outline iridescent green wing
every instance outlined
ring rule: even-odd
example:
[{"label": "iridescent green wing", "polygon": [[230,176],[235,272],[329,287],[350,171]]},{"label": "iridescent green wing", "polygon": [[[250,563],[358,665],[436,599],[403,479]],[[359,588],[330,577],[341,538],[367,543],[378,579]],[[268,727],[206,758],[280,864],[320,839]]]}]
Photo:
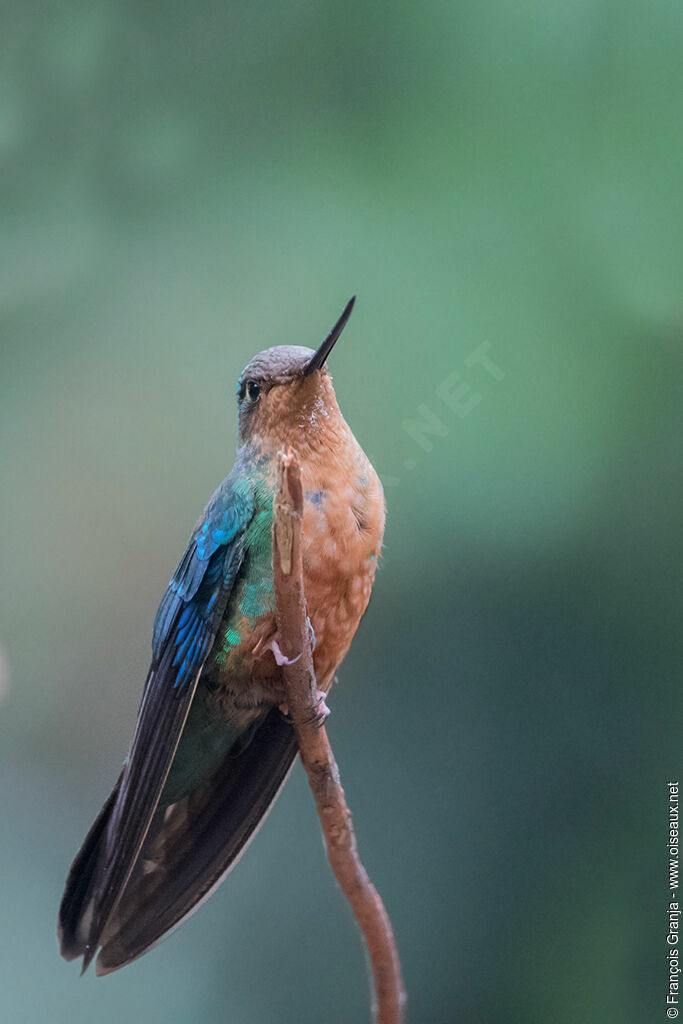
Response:
[{"label": "iridescent green wing", "polygon": [[95,953],[108,920],[119,901],[138,856],[178,746],[199,676],[222,618],[243,559],[245,533],[253,514],[253,496],[250,486],[238,474],[238,465],[213,495],[193,533],[185,553],[165,593],[154,621],[153,656],[142,698],[132,745],[118,784],[76,858],[70,872],[60,910],[59,929],[62,953],[68,960],[83,955],[85,969]]}]

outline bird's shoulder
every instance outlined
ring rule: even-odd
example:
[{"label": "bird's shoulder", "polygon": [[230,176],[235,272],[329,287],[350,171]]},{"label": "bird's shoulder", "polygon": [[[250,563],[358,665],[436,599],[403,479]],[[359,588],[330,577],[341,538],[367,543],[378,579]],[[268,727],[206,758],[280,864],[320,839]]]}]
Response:
[{"label": "bird's shoulder", "polygon": [[195,525],[190,540],[190,546],[194,545],[197,557],[201,560],[207,560],[218,548],[227,544],[234,539],[236,535],[246,529],[254,513],[257,502],[257,495],[254,483],[238,459],[231,471],[215,489]]}]

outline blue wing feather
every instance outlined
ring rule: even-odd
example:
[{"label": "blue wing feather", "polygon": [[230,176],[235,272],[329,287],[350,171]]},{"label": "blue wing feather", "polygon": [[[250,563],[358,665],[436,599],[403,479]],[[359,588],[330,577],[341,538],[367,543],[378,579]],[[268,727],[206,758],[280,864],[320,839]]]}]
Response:
[{"label": "blue wing feather", "polygon": [[[163,597],[155,618],[153,632],[153,655],[157,661],[175,626],[175,644],[181,644],[186,638],[193,620],[211,618],[222,589],[232,586],[231,569],[221,554],[221,549],[228,549],[243,532],[253,512],[251,492],[240,482],[236,484],[229,477],[213,495],[194,530],[188,547]],[[189,663],[186,672],[182,672],[184,682],[192,667]],[[180,664],[176,657],[173,666]],[[182,685],[177,679],[176,686]]]}]

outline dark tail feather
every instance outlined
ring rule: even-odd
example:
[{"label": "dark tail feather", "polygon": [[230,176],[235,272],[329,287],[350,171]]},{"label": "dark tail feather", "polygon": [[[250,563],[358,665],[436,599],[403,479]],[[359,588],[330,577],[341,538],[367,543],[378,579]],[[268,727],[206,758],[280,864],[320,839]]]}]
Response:
[{"label": "dark tail feather", "polygon": [[66,960],[72,960],[80,956],[84,957],[83,971],[85,971],[96,950],[91,949],[85,937],[90,931],[90,924],[86,916],[92,896],[93,881],[96,875],[96,869],[101,852],[101,843],[106,835],[107,827],[118,793],[121,777],[117,783],[90,830],[70,869],[60,907],[58,921],[58,932],[61,954]]},{"label": "dark tail feather", "polygon": [[[223,880],[244,850],[270,808],[286,777],[296,754],[296,742],[292,728],[274,708],[258,728],[247,746],[240,753],[230,752],[210,778],[189,796],[168,807],[157,810],[141,853],[119,903],[107,924],[102,939],[102,948],[97,963],[97,974],[106,974],[130,963],[154,946],[164,934],[182,922]],[[102,835],[103,825],[99,818],[91,834]],[[83,951],[74,946],[73,957]],[[111,799],[101,816],[111,807]],[[85,848],[74,869],[85,855]]]}]

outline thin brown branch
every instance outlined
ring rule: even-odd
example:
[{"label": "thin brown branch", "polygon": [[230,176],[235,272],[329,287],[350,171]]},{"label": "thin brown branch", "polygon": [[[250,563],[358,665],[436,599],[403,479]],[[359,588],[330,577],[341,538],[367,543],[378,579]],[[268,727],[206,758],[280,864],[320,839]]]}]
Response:
[{"label": "thin brown branch", "polygon": [[317,712],[316,687],[304,596],[301,539],[303,497],[297,454],[291,450],[279,456],[278,485],[274,506],[273,537],[273,562],[279,647],[290,662],[283,669],[288,709],[295,729],[301,758],[314,796],[331,866],[362,930],[367,946],[374,983],[373,1020],[378,1024],[401,1024],[404,1018],[405,995],[397,950],[390,921],[380,897],[370,880],[359,858],[351,816],[341,784],[338,768],[325,729]]}]

